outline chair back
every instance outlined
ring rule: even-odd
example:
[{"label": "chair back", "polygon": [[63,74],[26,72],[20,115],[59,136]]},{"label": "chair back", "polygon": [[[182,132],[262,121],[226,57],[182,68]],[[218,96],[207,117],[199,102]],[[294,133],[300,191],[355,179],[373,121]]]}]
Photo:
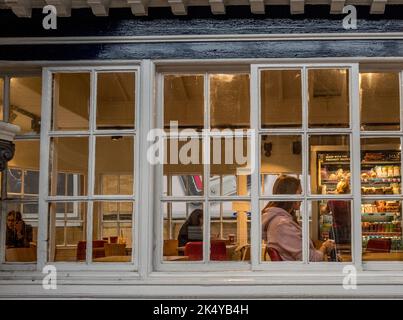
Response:
[{"label": "chair back", "polygon": [[195,242],[190,242],[186,243],[185,248],[185,252],[184,250],[185,256],[188,256],[188,260],[191,261],[198,261],[203,259],[203,242],[199,241]]},{"label": "chair back", "polygon": [[271,247],[266,246],[268,247],[266,249],[271,261],[283,261],[283,260],[280,255],[278,251],[275,249]]},{"label": "chair back", "polygon": [[391,239],[370,239],[367,244],[366,251],[367,252],[386,252],[386,253],[390,252],[391,248]]},{"label": "chair back", "polygon": [[210,256],[210,260],[215,261],[223,261],[227,260],[227,258],[226,245],[224,240],[213,240],[211,241]]},{"label": "chair back", "polygon": [[163,255],[166,256],[178,256],[178,240],[174,239],[167,239],[169,240],[164,240],[163,247]]},{"label": "chair back", "polygon": [[126,254],[126,244],[120,244],[110,243],[112,244],[105,243],[104,245],[105,255],[106,257],[111,256],[125,256]]}]

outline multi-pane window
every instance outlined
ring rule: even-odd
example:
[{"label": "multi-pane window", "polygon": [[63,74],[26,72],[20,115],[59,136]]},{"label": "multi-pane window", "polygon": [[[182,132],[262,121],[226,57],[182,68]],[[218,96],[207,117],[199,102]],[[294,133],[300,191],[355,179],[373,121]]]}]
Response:
[{"label": "multi-pane window", "polygon": [[52,101],[51,124],[49,131],[50,152],[49,175],[49,193],[47,199],[49,206],[49,234],[48,261],[69,261],[93,263],[112,262],[134,262],[134,245],[135,184],[136,112],[136,69],[121,71],[100,71],[94,70],[71,72],[52,72]]}]

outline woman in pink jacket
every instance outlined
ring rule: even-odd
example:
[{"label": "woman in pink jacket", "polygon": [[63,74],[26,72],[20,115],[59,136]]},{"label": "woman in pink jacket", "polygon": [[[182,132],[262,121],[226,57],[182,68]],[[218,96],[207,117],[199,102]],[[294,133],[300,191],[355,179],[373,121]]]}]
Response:
[{"label": "woman in pink jacket", "polygon": [[[262,212],[262,235],[267,244],[271,248],[276,249],[283,261],[302,261],[302,229],[297,220],[295,211],[300,209],[300,201],[271,201],[265,207]],[[302,191],[300,180],[291,176],[281,175],[275,182],[273,188],[273,194],[300,194]],[[318,251],[310,240],[309,261],[323,261],[326,256],[334,248],[334,244],[333,240],[326,240]]]}]

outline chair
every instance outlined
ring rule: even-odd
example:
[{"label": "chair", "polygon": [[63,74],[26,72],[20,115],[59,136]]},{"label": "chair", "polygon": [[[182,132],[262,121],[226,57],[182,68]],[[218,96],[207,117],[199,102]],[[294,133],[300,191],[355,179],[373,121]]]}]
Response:
[{"label": "chair", "polygon": [[198,261],[203,259],[203,242],[199,241],[195,242],[190,242],[186,243],[185,248],[185,252],[184,250],[185,256],[188,256],[188,260],[191,261]]},{"label": "chair", "polygon": [[126,254],[126,244],[120,244],[110,243],[112,244],[105,243],[104,246],[105,253],[105,257],[112,256],[125,256]]},{"label": "chair", "polygon": [[[104,246],[106,242],[105,240],[94,240],[93,243],[93,252],[92,257],[94,258],[105,257],[105,251]],[[77,250],[76,257],[77,261],[82,261],[86,260],[86,241],[79,241],[77,245]]]},{"label": "chair", "polygon": [[178,256],[178,240],[172,239],[168,239],[170,240],[164,240],[163,247],[163,256]]},{"label": "chair", "polygon": [[366,251],[367,252],[384,252],[389,253],[391,249],[391,239],[370,239],[367,244]]},{"label": "chair", "polygon": [[211,240],[210,256],[210,260],[215,261],[223,261],[227,260],[227,256],[226,245],[224,240],[213,240],[212,242]]},{"label": "chair", "polygon": [[280,255],[278,251],[275,249],[271,247],[267,246],[266,249],[267,253],[269,256],[271,261],[283,261],[283,260]]}]

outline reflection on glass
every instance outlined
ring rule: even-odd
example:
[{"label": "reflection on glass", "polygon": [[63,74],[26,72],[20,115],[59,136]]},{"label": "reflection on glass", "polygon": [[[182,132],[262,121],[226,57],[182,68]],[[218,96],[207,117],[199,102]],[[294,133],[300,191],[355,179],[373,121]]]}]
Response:
[{"label": "reflection on glass", "polygon": [[400,138],[365,138],[361,140],[361,182],[362,194],[366,195],[381,194],[400,194],[401,187],[401,147]]},{"label": "reflection on glass", "polygon": [[267,195],[273,195],[273,185],[279,175],[289,175],[301,179],[302,169],[302,147],[301,136],[277,135],[263,135],[261,138],[261,168],[260,166],[261,178],[262,194]]},{"label": "reflection on glass", "polygon": [[172,261],[176,262],[191,261],[199,261],[203,260],[203,220],[204,216],[202,203],[192,202],[168,202],[163,204],[163,261]]},{"label": "reflection on glass", "polygon": [[169,130],[170,122],[177,122],[178,128],[192,128],[199,129],[204,126],[204,77],[201,75],[164,75],[164,127]]},{"label": "reflection on glass", "polygon": [[4,92],[4,79],[2,78],[0,78],[0,121],[4,119],[4,113],[3,115],[4,110],[3,103],[4,95],[3,90]]},{"label": "reflection on glass", "polygon": [[262,128],[282,128],[301,127],[302,123],[302,100],[301,77],[301,70],[265,70],[261,72],[261,124]]},{"label": "reflection on glass", "polygon": [[361,130],[400,130],[400,107],[399,84],[399,72],[390,72],[388,73],[361,73],[360,76],[361,120]]},{"label": "reflection on glass", "polygon": [[134,129],[135,105],[135,74],[127,72],[109,72],[107,73],[98,73],[97,76],[97,129]]},{"label": "reflection on glass", "polygon": [[227,201],[225,202],[212,202],[210,205],[210,232],[211,236],[210,243],[210,261],[250,261],[250,203],[242,201]]},{"label": "reflection on glass", "polygon": [[[260,201],[261,211],[262,243],[262,261],[278,262],[283,261],[303,261],[302,244],[302,217],[300,211],[301,201],[274,201]],[[287,183],[287,179],[280,183],[279,188],[283,188]]]},{"label": "reflection on glass", "polygon": [[[351,193],[349,186],[350,182],[351,169],[350,168],[350,154],[349,135],[314,135],[309,137],[310,163],[310,186],[312,194],[328,194]],[[347,185],[348,189],[345,193],[343,190],[343,185]]]},{"label": "reflection on glass", "polygon": [[251,175],[250,177],[251,149],[251,138],[237,137],[232,136],[227,138],[219,137],[211,137],[210,148],[210,195],[220,196],[221,195],[249,195],[250,191]]},{"label": "reflection on glass", "polygon": [[[50,171],[50,195],[55,196],[80,195],[84,195],[88,192],[85,183],[87,181],[88,169],[88,138],[84,137],[61,137],[52,139],[52,151]],[[73,192],[71,192],[71,187],[69,191],[67,186],[71,186],[71,180],[73,181]],[[72,177],[66,177],[66,175],[72,175]]]},{"label": "reflection on glass", "polygon": [[210,105],[211,127],[223,129],[226,128],[246,128],[250,127],[250,79],[249,74],[215,74],[210,76]]},{"label": "reflection on glass", "polygon": [[311,258],[315,256],[314,250],[320,250],[321,246],[329,239],[333,240],[335,245],[334,250],[330,248],[324,252],[324,261],[333,262],[352,262],[351,247],[351,201],[343,200],[324,200],[322,201],[313,201],[308,203],[308,211],[310,214],[310,237],[313,243],[314,247],[311,247]]},{"label": "reflection on glass", "polygon": [[363,201],[361,205],[361,212],[363,261],[403,261],[403,243],[402,230],[403,225],[401,211],[401,202],[392,200],[379,200],[371,201]]},{"label": "reflection on glass", "polygon": [[133,137],[120,137],[122,136],[112,137],[97,137],[96,140],[95,165],[95,194],[116,194],[129,195],[133,194],[133,180],[134,158],[134,148]]},{"label": "reflection on glass", "polygon": [[165,145],[164,148],[165,152],[164,156],[163,175],[163,194],[169,196],[195,196],[203,194],[203,146],[202,139],[194,138],[189,138],[182,141],[175,139],[168,139],[164,141]]},{"label": "reflection on glass", "polygon": [[309,69],[308,74],[309,104],[308,102],[309,124],[309,128],[322,127],[349,127],[349,107],[350,103],[349,92],[349,69]]},{"label": "reflection on glass", "polygon": [[[37,259],[37,241],[38,219],[37,202],[31,203],[6,203],[6,231],[5,262],[35,262]],[[30,211],[28,206],[32,206]]]},{"label": "reflection on glass", "polygon": [[13,77],[10,81],[10,103],[9,122],[18,125],[21,129],[20,133],[40,134],[41,101],[42,85],[42,80],[40,76],[36,77]]},{"label": "reflection on glass", "polygon": [[50,203],[49,208],[49,261],[82,262],[86,260],[86,233],[87,211],[87,204],[78,202],[61,202],[57,203]]},{"label": "reflection on glass", "polygon": [[130,262],[132,255],[132,246],[133,208],[134,202],[94,202],[93,225],[93,262]]},{"label": "reflection on glass", "polygon": [[90,73],[56,73],[53,78],[53,102],[52,125],[53,130],[88,130],[89,126],[90,91]]}]

